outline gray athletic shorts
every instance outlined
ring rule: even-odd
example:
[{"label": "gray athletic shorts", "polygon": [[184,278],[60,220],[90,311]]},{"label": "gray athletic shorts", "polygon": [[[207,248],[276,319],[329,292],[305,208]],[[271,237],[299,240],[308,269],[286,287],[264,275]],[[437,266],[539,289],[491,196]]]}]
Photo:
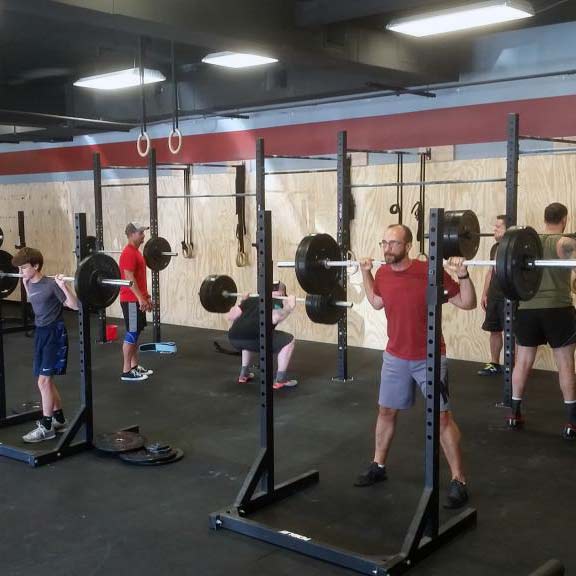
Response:
[{"label": "gray athletic shorts", "polygon": [[[403,360],[384,351],[379,394],[379,406],[396,409],[407,409],[414,405],[415,398],[415,388],[417,384],[423,394],[425,394],[426,382],[426,360]],[[440,412],[449,410],[449,399],[446,357],[441,356],[441,377]]]}]

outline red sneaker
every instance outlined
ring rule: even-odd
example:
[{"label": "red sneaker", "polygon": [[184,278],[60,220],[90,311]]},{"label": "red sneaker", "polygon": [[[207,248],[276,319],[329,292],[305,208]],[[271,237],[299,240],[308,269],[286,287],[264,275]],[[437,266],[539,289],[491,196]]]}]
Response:
[{"label": "red sneaker", "polygon": [[238,378],[238,382],[239,384],[243,384],[248,382],[254,379],[254,373],[250,373],[246,376],[241,376]]},{"label": "red sneaker", "polygon": [[288,381],[280,382],[274,382],[273,387],[274,390],[283,389],[281,388],[290,387],[296,387],[299,383],[295,380],[286,380]]}]

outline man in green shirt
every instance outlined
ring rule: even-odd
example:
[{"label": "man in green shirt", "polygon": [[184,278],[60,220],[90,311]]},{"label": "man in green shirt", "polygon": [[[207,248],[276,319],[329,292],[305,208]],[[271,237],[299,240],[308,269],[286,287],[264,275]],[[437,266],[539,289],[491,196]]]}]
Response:
[{"label": "man in green shirt", "polygon": [[[516,314],[514,330],[518,346],[512,378],[512,408],[508,420],[508,426],[513,429],[520,429],[524,423],[521,412],[521,405],[526,382],[535,360],[538,346],[548,343],[552,349],[559,376],[559,382],[567,412],[567,422],[562,434],[566,440],[576,440],[576,396],[574,355],[576,347],[576,311],[572,303],[571,286],[571,268],[549,267],[543,269],[543,275],[540,287],[534,298],[528,301],[520,302]],[[568,216],[567,207],[559,203],[553,203],[546,207],[544,214],[545,232],[540,236],[543,248],[543,259],[547,260],[576,258],[576,240],[563,236]]]}]

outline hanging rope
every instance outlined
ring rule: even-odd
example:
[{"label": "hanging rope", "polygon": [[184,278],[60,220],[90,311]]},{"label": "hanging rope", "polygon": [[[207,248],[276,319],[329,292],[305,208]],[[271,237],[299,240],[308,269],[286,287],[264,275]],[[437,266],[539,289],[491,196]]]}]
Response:
[{"label": "hanging rope", "polygon": [[[140,37],[139,42],[139,66],[140,88],[141,106],[140,133],[137,142],[137,151],[140,157],[147,157],[150,151],[150,139],[147,133],[146,114],[146,108],[144,84],[144,41],[143,37]],[[142,148],[142,143],[144,143],[144,148]]]},{"label": "hanging rope", "polygon": [[184,200],[184,230],[183,239],[181,243],[182,249],[182,253],[185,258],[194,258],[195,256],[194,246],[192,238],[192,233],[193,217],[192,210],[191,187],[191,166],[187,166],[184,172],[184,194],[186,197]]},{"label": "hanging rope", "polygon": [[[172,130],[168,138],[168,145],[169,149],[172,154],[177,154],[180,152],[182,145],[182,135],[179,129],[179,106],[178,83],[176,72],[175,49],[175,45],[173,41],[171,43],[171,67],[172,77],[173,101]],[[176,138],[177,145],[173,145],[173,139]]]}]

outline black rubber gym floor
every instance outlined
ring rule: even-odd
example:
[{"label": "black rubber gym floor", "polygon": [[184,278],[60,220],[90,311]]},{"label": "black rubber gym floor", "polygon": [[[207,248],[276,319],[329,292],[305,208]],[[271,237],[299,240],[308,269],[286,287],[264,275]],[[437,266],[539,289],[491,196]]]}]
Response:
[{"label": "black rubber gym floor", "polygon": [[[60,576],[99,575],[145,576],[163,574],[213,576],[236,574],[327,576],[352,572],[227,531],[212,532],[208,527],[208,515],[231,504],[255,456],[259,437],[259,385],[236,383],[239,358],[216,353],[212,341],[223,336],[216,331],[163,326],[163,340],[176,340],[179,350],[175,356],[145,355],[140,360],[156,372],[147,382],[129,383],[119,381],[120,343],[93,346],[94,407],[96,432],[111,431],[136,423],[150,440],[163,440],[186,451],[183,461],[163,467],[135,467],[90,451],[38,469],[0,457],[0,516],[4,527],[0,541],[2,576],[52,574]],[[371,460],[380,358],[378,350],[349,349],[349,362],[354,381],[346,384],[330,382],[336,366],[336,349],[333,345],[299,342],[292,369],[301,386],[276,392],[277,482],[317,467],[320,472],[320,483],[255,515],[275,526],[360,552],[383,557],[398,552],[420,495],[423,475],[423,403],[402,415],[389,463],[389,481],[369,488],[352,488],[354,477]],[[552,556],[564,561],[568,574],[576,573],[574,545],[576,446],[559,438],[565,417],[555,373],[533,372],[526,401],[527,430],[513,433],[503,429],[504,412],[494,407],[501,395],[501,380],[475,376],[478,364],[451,360],[450,376],[453,410],[462,430],[473,507],[478,509],[478,526],[432,555],[410,572],[415,575],[526,575]],[[31,372],[32,340],[19,333],[4,336],[9,407],[37,396]],[[68,376],[59,380],[69,417],[79,397],[76,321],[72,314],[67,319],[72,341]],[[23,446],[18,437],[30,428],[29,424],[0,431],[1,442]],[[447,480],[445,464],[442,468],[443,493]]]}]

